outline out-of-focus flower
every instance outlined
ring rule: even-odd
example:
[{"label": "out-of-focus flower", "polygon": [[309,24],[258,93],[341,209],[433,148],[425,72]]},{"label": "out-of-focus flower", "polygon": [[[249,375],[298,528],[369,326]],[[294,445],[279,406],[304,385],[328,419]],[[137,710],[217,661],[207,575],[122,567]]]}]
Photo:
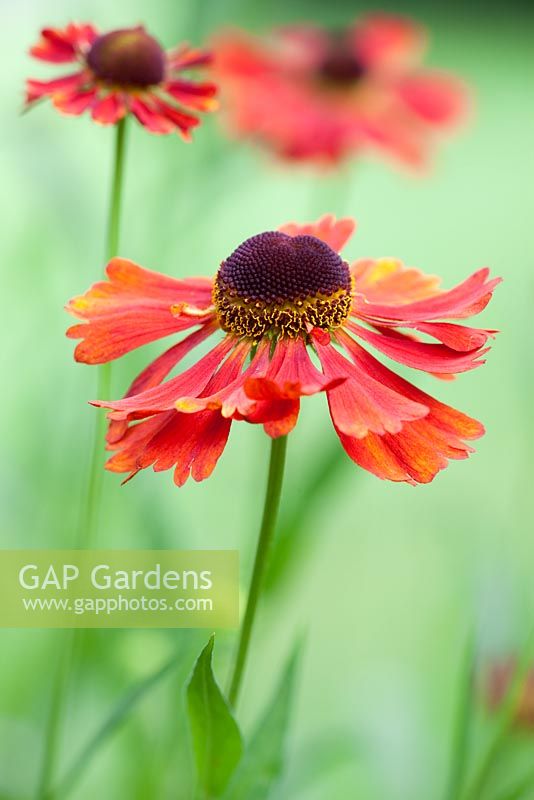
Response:
[{"label": "out-of-focus flower", "polygon": [[[491,710],[497,710],[504,700],[511,686],[517,667],[516,659],[510,658],[505,661],[497,662],[491,665],[486,674],[485,693],[488,705]],[[534,669],[531,669],[526,678],[519,699],[515,715],[515,721],[517,725],[525,727],[534,728]]]},{"label": "out-of-focus flower", "polygon": [[230,127],[239,135],[254,137],[282,157],[294,160],[336,163],[348,156],[372,149],[388,154],[413,167],[418,167],[427,161],[436,137],[457,124],[467,107],[466,91],[462,83],[448,74],[420,67],[426,44],[425,30],[408,19],[384,14],[371,14],[340,31],[332,31],[306,24],[275,31],[268,37],[257,38],[238,30],[219,35],[214,42],[214,67],[226,104]]},{"label": "out-of-focus flower", "polygon": [[92,24],[70,24],[63,28],[44,28],[38,43],[31,48],[30,53],[36,59],[57,64],[72,64],[74,70],[61,77],[46,81],[29,79],[26,85],[26,105],[30,106],[45,98],[50,98],[55,108],[64,114],[79,115],[88,111],[96,122],[107,125],[114,124],[131,112],[147,130],[157,134],[179,133],[188,141],[191,137],[191,130],[201,121],[195,112],[214,111],[217,106],[215,84],[194,82],[187,75],[187,70],[208,65],[212,59],[209,53],[182,45],[171,51],[164,51],[160,45],[142,26],[114,30],[101,35]]},{"label": "out-of-focus flower", "polygon": [[[464,442],[482,436],[484,429],[479,422],[429,396],[385,367],[360,345],[366,343],[393,360],[418,370],[449,375],[480,366],[491,331],[442,320],[462,320],[484,310],[499,279],[489,280],[489,269],[481,269],[449,292],[439,288],[439,280],[393,259],[363,260],[350,265],[338,255],[356,227],[354,221],[326,216],[311,225],[292,224],[248,238],[222,263],[216,277],[179,280],[143,269],[125,259],[113,259],[107,267],[108,281],[98,283],[68,304],[67,310],[83,321],[68,330],[69,337],[83,340],[75,349],[76,360],[92,364],[110,361],[146,343],[193,328],[197,328],[151,363],[135,380],[123,400],[97,401],[93,404],[111,409],[108,448],[117,451],[107,463],[108,470],[133,474],[151,465],[157,471],[175,467],[174,481],[181,486],[191,474],[196,481],[209,477],[226,444],[233,419],[263,424],[269,437],[287,435],[297,422],[301,397],[325,391],[335,429],[350,459],[381,478],[415,484],[429,482],[452,459],[465,459],[473,449]],[[165,381],[176,365],[200,343],[222,331],[216,346],[184,372]],[[436,339],[438,343],[421,342],[419,334]]]}]

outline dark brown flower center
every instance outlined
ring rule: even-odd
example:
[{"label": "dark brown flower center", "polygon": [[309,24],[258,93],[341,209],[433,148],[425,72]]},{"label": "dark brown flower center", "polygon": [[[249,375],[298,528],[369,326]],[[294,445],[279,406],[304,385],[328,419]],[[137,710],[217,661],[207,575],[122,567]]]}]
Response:
[{"label": "dark brown flower center", "polygon": [[143,26],[129,29],[119,29],[100,36],[94,42],[87,55],[87,62],[98,78],[114,83],[142,87],[160,83],[164,77],[165,59],[164,51],[156,40],[145,31]]},{"label": "dark brown flower center", "polygon": [[311,235],[290,236],[280,232],[269,231],[252,237],[241,244],[221,265],[215,281],[214,301],[222,328],[237,335],[257,339],[268,333],[296,336],[307,331],[310,326],[328,329],[338,327],[348,316],[351,303],[351,279],[348,266],[334,250],[321,240]]},{"label": "dark brown flower center", "polygon": [[365,73],[365,67],[358,59],[353,45],[346,31],[331,32],[329,39],[329,45],[325,56],[319,67],[319,76],[322,81],[342,87],[348,87],[358,82]]}]

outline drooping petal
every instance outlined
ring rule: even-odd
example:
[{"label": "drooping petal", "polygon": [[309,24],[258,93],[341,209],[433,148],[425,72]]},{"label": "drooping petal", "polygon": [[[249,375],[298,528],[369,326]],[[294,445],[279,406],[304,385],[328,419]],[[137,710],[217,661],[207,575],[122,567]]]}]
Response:
[{"label": "drooping petal", "polygon": [[[380,333],[373,332],[349,321],[346,326],[349,330],[395,361],[410,367],[428,372],[447,373],[459,373],[471,370],[485,363],[481,358],[488,350],[478,348],[464,352],[451,349],[445,345],[421,342],[406,337],[390,336],[385,329]],[[342,330],[338,335],[339,342],[344,343],[349,337]]]},{"label": "drooping petal", "polygon": [[316,222],[307,224],[289,223],[284,225],[279,228],[280,231],[290,236],[311,235],[322,240],[337,252],[340,252],[354,233],[356,226],[355,220],[348,218],[343,218],[338,220],[331,214],[326,214]]},{"label": "drooping petal", "polygon": [[369,68],[378,71],[397,71],[418,62],[426,46],[426,37],[423,29],[411,20],[400,16],[383,13],[369,13],[354,26],[353,39],[356,54],[359,60]]},{"label": "drooping petal", "polygon": [[103,125],[111,125],[115,124],[127,114],[127,105],[121,92],[112,92],[97,100],[92,107],[92,116],[93,120]]},{"label": "drooping petal", "polygon": [[213,111],[217,110],[219,103],[215,96],[217,93],[217,88],[215,84],[211,83],[195,83],[185,80],[174,79],[165,84],[164,88],[171,96],[175,100],[186,107],[201,111]]},{"label": "drooping petal", "polygon": [[196,363],[184,372],[160,385],[152,387],[136,395],[128,396],[118,400],[94,400],[92,405],[111,409],[110,419],[139,419],[157,413],[173,409],[178,398],[188,395],[195,398],[204,390],[225,357],[235,346],[235,342],[231,337],[227,336],[202,358]]},{"label": "drooping petal", "polygon": [[488,281],[489,269],[485,268],[479,270],[453,289],[413,302],[393,304],[368,301],[366,297],[356,292],[353,305],[353,313],[366,319],[379,321],[416,322],[423,322],[445,318],[452,319],[460,319],[475,315],[484,309],[489,301],[496,286],[502,281],[499,277]]},{"label": "drooping petal", "polygon": [[251,349],[251,344],[246,341],[237,346],[234,352],[234,365],[237,369],[230,379],[214,382],[209,386],[207,391],[195,396],[183,396],[177,399],[176,406],[177,410],[187,414],[196,413],[203,410],[219,410],[223,416],[229,418],[237,415],[241,419],[246,417],[254,407],[254,403],[245,392],[245,383],[249,377],[259,374],[264,374],[268,367],[269,361],[269,342],[264,339],[259,345],[255,354],[246,370],[241,372],[242,367]]},{"label": "drooping petal", "polygon": [[71,23],[63,29],[57,28],[44,28],[41,32],[41,40],[30,49],[30,55],[38,59],[53,63],[68,63],[76,60],[79,54],[85,50],[91,45],[98,35],[96,30],[91,24],[79,24]]},{"label": "drooping petal", "polygon": [[408,303],[435,296],[443,291],[440,287],[440,279],[436,276],[426,274],[417,269],[406,267],[401,261],[391,258],[363,259],[351,264],[351,272],[354,280],[355,290],[358,295],[363,295],[368,302],[394,304]]},{"label": "drooping petal", "polygon": [[191,130],[200,123],[199,118],[186,113],[155,96],[151,100],[153,106],[159,114],[170,121],[185,140],[190,142],[191,138]]},{"label": "drooping petal", "polygon": [[473,440],[483,435],[484,429],[481,423],[429,396],[385,367],[354,341],[343,342],[354,362],[385,386],[402,394],[413,401],[426,405],[430,412],[424,418],[404,423],[400,431],[395,434],[388,433],[381,435],[372,432],[362,438],[348,436],[336,426],[341,442],[349,457],[362,467],[383,479],[413,483],[429,483],[439,471],[447,466],[448,460],[466,459],[474,450],[462,440]]},{"label": "drooping petal", "polygon": [[[191,476],[199,482],[210,475],[224,449],[230,430],[231,420],[223,417],[218,406],[215,410],[205,409],[189,414],[180,413],[176,410],[166,411],[134,425],[112,420],[111,426],[116,426],[119,435],[110,441],[110,448],[119,450],[106,464],[109,470],[119,472],[130,472],[132,477],[140,470],[152,465],[155,471],[165,470],[175,466],[174,479],[179,487]],[[202,393],[206,395],[215,393],[234,380],[239,373],[247,353],[247,345],[237,346],[219,369],[210,378]]]},{"label": "drooping petal", "polygon": [[[125,393],[125,397],[135,395],[160,384],[177,364],[192,350],[218,329],[215,321],[205,325],[176,344],[172,346],[152,362],[137,376]],[[128,422],[111,420],[109,424],[106,439],[107,443],[112,443],[123,437]]]},{"label": "drooping petal", "polygon": [[399,82],[398,89],[399,95],[409,108],[427,123],[439,126],[457,123],[466,113],[468,106],[467,92],[465,86],[458,80],[448,75],[438,73],[424,72],[405,77]]},{"label": "drooping petal", "polygon": [[218,324],[214,321],[207,324],[198,330],[190,334],[181,341],[171,347],[147,366],[132,383],[125,396],[138,394],[152,387],[159,385],[176,365],[189,353],[218,329]]},{"label": "drooping petal", "polygon": [[191,48],[189,45],[185,44],[167,53],[168,59],[168,64],[171,71],[179,71],[197,67],[209,66],[212,62],[213,58],[211,52],[196,48]]},{"label": "drooping petal", "polygon": [[255,400],[272,401],[284,399],[297,399],[302,396],[311,395],[334,388],[342,382],[341,378],[334,380],[325,377],[313,364],[308,353],[306,344],[302,338],[282,338],[278,340],[273,356],[264,375],[248,377],[243,385],[247,396]]},{"label": "drooping petal", "polygon": [[358,364],[349,362],[331,345],[323,345],[315,338],[315,346],[325,374],[328,379],[345,378],[343,383],[327,393],[330,411],[336,429],[351,437],[362,438],[369,432],[382,434],[388,432],[394,433],[399,432],[405,422],[421,418],[428,414],[428,407],[390,388],[377,380]]},{"label": "drooping petal", "polygon": [[343,346],[349,353],[352,360],[373,379],[380,382],[385,386],[403,395],[416,403],[423,404],[431,410],[429,415],[444,431],[463,439],[476,439],[483,435],[484,429],[481,423],[458,411],[438,401],[384,366],[350,337],[346,337],[343,342]]},{"label": "drooping petal", "polygon": [[86,80],[85,74],[82,70],[53,80],[44,81],[31,79],[26,80],[26,103],[29,104],[47,96],[62,96],[69,95],[80,90]]},{"label": "drooping petal", "polygon": [[451,323],[428,323],[423,322],[406,325],[423,333],[427,334],[440,341],[448,347],[458,351],[464,352],[483,347],[489,338],[493,338],[499,331],[492,329],[482,329]]},{"label": "drooping petal", "polygon": [[76,347],[75,358],[86,363],[103,363],[121,356],[137,347],[172,333],[210,321],[210,317],[197,318],[188,314],[176,313],[175,304],[185,303],[208,309],[211,303],[211,280],[204,279],[179,280],[144,269],[125,259],[116,258],[111,261],[106,270],[109,280],[97,283],[84,294],[71,300],[67,306],[69,313],[83,320],[83,324],[72,326],[66,334],[71,338],[83,338],[82,342]]},{"label": "drooping petal", "polygon": [[371,472],[380,478],[395,481],[402,481],[414,484],[431,482],[438,472],[448,466],[448,460],[460,460],[468,457],[472,449],[455,438],[443,432],[430,416],[428,418],[405,424],[399,433],[380,436],[372,432],[362,439],[348,437],[338,430],[341,443],[350,458],[363,468]]},{"label": "drooping petal", "polygon": [[87,89],[74,91],[66,94],[54,95],[52,101],[55,108],[63,114],[70,115],[79,116],[87,110],[91,108],[97,96],[97,89],[94,87]]},{"label": "drooping petal", "polygon": [[159,112],[149,100],[133,96],[130,101],[130,107],[132,112],[139,122],[152,133],[164,135],[176,131],[176,125],[168,118]]}]

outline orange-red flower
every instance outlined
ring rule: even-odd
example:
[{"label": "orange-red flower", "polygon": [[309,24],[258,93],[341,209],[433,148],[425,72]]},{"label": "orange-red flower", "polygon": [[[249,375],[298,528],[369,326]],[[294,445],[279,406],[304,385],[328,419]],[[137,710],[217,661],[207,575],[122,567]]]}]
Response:
[{"label": "orange-red flower", "polygon": [[[193,330],[158,357],[137,377],[123,399],[97,401],[93,404],[111,409],[108,448],[116,452],[107,463],[108,470],[133,474],[151,465],[156,471],[174,468],[174,481],[181,486],[191,474],[196,481],[209,477],[225,447],[233,419],[262,424],[271,438],[288,434],[297,422],[301,397],[326,391],[333,425],[349,458],[382,479],[426,484],[452,459],[465,459],[472,450],[464,441],[478,438],[485,431],[479,422],[429,396],[381,364],[361,344],[366,343],[391,359],[409,367],[449,377],[481,365],[491,331],[457,323],[485,308],[499,279],[489,279],[489,269],[482,269],[448,292],[439,288],[439,280],[393,259],[363,260],[350,265],[338,255],[356,227],[354,221],[327,216],[310,225],[291,224],[247,239],[222,264],[214,280],[206,278],[176,279],[144,269],[125,259],[114,258],[107,267],[107,279],[69,302],[67,310],[82,321],[69,329],[68,336],[80,340],[75,353],[76,360],[94,365],[112,360],[140,346],[170,335]],[[186,370],[168,379],[173,368],[200,343],[217,334],[217,344]],[[420,336],[438,340],[431,344]]]},{"label": "orange-red flower", "polygon": [[[514,657],[505,660],[494,662],[487,671],[484,689],[488,706],[493,711],[497,710],[505,699],[512,685],[517,668],[517,661]],[[519,727],[534,728],[534,669],[531,669],[526,676],[522,690],[519,695],[517,707],[514,716],[514,722]]]},{"label": "orange-red flower", "polygon": [[88,111],[96,122],[107,125],[116,123],[131,112],[145,128],[156,134],[180,133],[187,141],[191,136],[191,130],[200,123],[196,112],[213,111],[217,106],[215,85],[211,83],[198,83],[183,75],[190,69],[210,64],[211,57],[208,53],[183,45],[166,53],[160,45],[142,26],[115,30],[100,35],[92,24],[70,24],[63,28],[46,28],[41,31],[41,39],[31,48],[30,53],[35,59],[58,64],[73,64],[73,71],[61,77],[46,81],[29,79],[26,85],[26,105],[30,106],[44,98],[50,98],[55,108],[64,114],[79,115]]},{"label": "orange-red flower", "polygon": [[392,155],[411,166],[418,166],[426,161],[437,134],[455,125],[466,111],[466,92],[460,81],[445,73],[424,69],[420,66],[426,43],[425,31],[412,21],[401,17],[375,13],[363,17],[344,30],[331,31],[308,24],[276,30],[269,37],[257,38],[241,31],[231,31],[217,37],[214,43],[214,67],[225,98],[230,126],[238,135],[252,136],[284,158],[337,164],[344,157],[371,149]]}]

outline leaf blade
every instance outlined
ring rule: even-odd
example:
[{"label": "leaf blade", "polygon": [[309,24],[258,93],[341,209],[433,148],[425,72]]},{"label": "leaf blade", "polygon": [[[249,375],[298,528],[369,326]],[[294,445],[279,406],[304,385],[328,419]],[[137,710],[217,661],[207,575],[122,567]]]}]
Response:
[{"label": "leaf blade", "polygon": [[189,724],[193,746],[199,786],[207,797],[219,797],[224,791],[241,758],[243,745],[239,728],[225,699],[215,679],[212,668],[212,657],[214,645],[214,636],[212,635],[196,661],[187,689],[187,704]]}]

